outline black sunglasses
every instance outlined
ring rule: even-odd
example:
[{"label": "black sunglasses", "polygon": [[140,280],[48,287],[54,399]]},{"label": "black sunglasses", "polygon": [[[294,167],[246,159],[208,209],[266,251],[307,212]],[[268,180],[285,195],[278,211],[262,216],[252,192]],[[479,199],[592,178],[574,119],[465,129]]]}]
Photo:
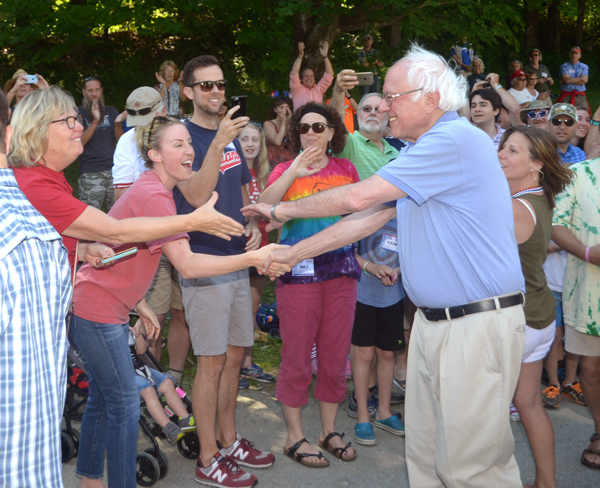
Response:
[{"label": "black sunglasses", "polygon": [[137,110],[126,108],[128,115],[134,116],[138,115],[143,116],[147,115],[152,112],[153,108],[157,106],[160,102],[160,100],[150,107],[144,108],[143,109]]},{"label": "black sunglasses", "polygon": [[220,80],[216,81],[203,81],[190,84],[189,87],[192,88],[195,86],[200,86],[201,91],[206,92],[211,92],[213,88],[216,84],[218,91],[225,91],[228,83],[227,80]]},{"label": "black sunglasses", "polygon": [[306,123],[301,123],[297,125],[297,129],[299,134],[307,134],[312,127],[313,133],[319,134],[323,133],[327,127],[331,128],[334,126],[319,122],[311,125]]},{"label": "black sunglasses", "polygon": [[567,127],[571,127],[575,124],[575,120],[571,119],[565,120],[566,119],[553,118],[551,121],[551,122],[554,126],[558,126],[562,124],[560,123],[564,123]]}]

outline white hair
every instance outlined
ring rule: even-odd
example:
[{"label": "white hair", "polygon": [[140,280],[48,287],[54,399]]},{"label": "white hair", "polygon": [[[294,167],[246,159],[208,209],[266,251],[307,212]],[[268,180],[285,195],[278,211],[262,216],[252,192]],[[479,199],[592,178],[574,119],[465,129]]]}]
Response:
[{"label": "white hair", "polygon": [[405,56],[396,63],[409,64],[407,76],[410,87],[423,89],[413,94],[413,101],[418,101],[423,94],[438,92],[440,96],[438,107],[446,112],[460,110],[465,104],[465,95],[468,84],[467,79],[455,73],[444,58],[437,54],[427,50],[415,43],[411,45]]}]

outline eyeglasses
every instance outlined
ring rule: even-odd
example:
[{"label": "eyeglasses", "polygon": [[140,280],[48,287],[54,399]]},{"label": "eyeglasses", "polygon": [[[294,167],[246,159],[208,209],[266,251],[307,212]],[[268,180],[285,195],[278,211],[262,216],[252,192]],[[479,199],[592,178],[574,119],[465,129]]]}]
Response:
[{"label": "eyeglasses", "polygon": [[553,118],[551,121],[552,125],[557,126],[557,127],[561,125],[561,123],[564,123],[567,127],[571,127],[575,124],[575,120],[571,118],[569,119],[565,119]]},{"label": "eyeglasses", "polygon": [[147,115],[152,112],[152,110],[161,102],[159,101],[150,107],[145,108],[138,110],[137,110],[126,108],[127,114],[133,116],[140,115],[138,116],[143,116]]},{"label": "eyeglasses", "polygon": [[527,81],[527,78],[523,77],[525,78],[516,78],[516,81],[520,81],[522,82]]},{"label": "eyeglasses", "polygon": [[404,95],[412,93],[418,91],[423,90],[423,88],[419,88],[417,89],[412,90],[405,92],[391,95],[387,94],[386,94],[384,99],[389,107],[390,106],[391,106],[393,102],[393,99]]},{"label": "eyeglasses", "polygon": [[154,117],[150,126],[148,134],[148,145],[151,138],[154,127],[156,122],[164,123],[168,123],[169,122],[169,118],[164,116],[157,116],[155,117]]},{"label": "eyeglasses", "polygon": [[216,84],[218,91],[225,91],[228,83],[227,80],[220,80],[216,81],[203,81],[190,84],[189,87],[192,88],[195,86],[200,86],[201,91],[206,92],[211,92],[213,88]]},{"label": "eyeglasses", "polygon": [[548,111],[546,110],[541,110],[537,112],[533,111],[531,111],[527,113],[527,117],[531,118],[532,119],[544,118],[548,115]]},{"label": "eyeglasses", "polygon": [[100,81],[100,80],[97,76],[93,75],[84,79],[84,84],[88,82],[89,81],[93,80]]},{"label": "eyeglasses", "polygon": [[533,53],[529,56],[535,57],[539,57],[539,53]]},{"label": "eyeglasses", "polygon": [[311,125],[306,123],[301,123],[297,125],[297,130],[299,134],[307,134],[312,127],[313,133],[319,134],[323,133],[327,127],[331,128],[334,126],[324,123],[318,122]]},{"label": "eyeglasses", "polygon": [[365,113],[370,113],[372,112],[379,113],[379,111],[378,107],[374,107],[366,106],[361,108],[361,111]]},{"label": "eyeglasses", "polygon": [[83,119],[81,115],[77,115],[79,116],[69,116],[65,118],[55,120],[50,123],[55,123],[62,122],[64,121],[69,129],[74,129],[76,125],[76,122],[83,126]]}]

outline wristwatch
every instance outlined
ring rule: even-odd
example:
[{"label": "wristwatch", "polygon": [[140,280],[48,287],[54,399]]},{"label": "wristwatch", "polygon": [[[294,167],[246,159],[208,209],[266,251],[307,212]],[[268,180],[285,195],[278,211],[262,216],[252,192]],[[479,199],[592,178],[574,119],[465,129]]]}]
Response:
[{"label": "wristwatch", "polygon": [[599,121],[592,119],[590,122],[591,125],[600,126],[600,121]]}]

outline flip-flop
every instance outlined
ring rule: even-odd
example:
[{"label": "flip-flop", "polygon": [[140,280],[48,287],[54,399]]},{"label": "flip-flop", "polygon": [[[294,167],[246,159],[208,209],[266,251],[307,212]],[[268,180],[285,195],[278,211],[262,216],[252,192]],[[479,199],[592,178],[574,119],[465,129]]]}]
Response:
[{"label": "flip-flop", "polygon": [[340,434],[335,432],[331,432],[333,433],[328,434],[323,441],[319,440],[318,444],[321,448],[326,450],[342,461],[347,462],[356,459],[357,455],[356,449],[353,455],[347,456],[343,456],[348,450],[351,446],[351,442],[348,442],[345,447],[335,447],[329,443],[330,439],[335,436],[337,436],[343,439],[344,433]]},{"label": "flip-flop", "polygon": [[[315,468],[321,468],[328,467],[330,464],[326,457],[321,454],[320,452],[316,454],[312,453],[297,453],[297,451],[303,443],[308,443],[307,439],[303,438],[289,448],[284,447],[283,451],[284,455],[304,466]],[[326,462],[312,463],[305,460],[309,457],[316,457],[320,459],[325,459]]]},{"label": "flip-flop", "polygon": [[[589,468],[593,469],[600,470],[600,465],[592,462],[585,458],[586,453],[590,454],[594,454],[600,457],[600,449],[586,448],[582,453],[580,460],[581,464]],[[591,444],[596,441],[600,441],[600,433],[594,433],[590,439]]]}]

